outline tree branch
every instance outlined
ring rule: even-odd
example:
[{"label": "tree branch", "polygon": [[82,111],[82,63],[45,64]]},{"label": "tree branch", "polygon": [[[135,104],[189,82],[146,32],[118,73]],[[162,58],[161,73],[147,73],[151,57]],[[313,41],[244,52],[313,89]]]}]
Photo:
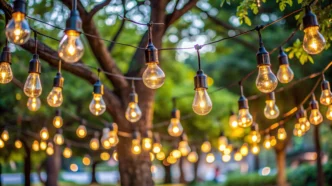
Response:
[{"label": "tree branch", "polygon": [[98,4],[92,8],[92,10],[88,13],[87,17],[87,21],[91,21],[94,15],[99,11],[109,4],[112,0],[105,0],[105,1],[99,4]]},{"label": "tree branch", "polygon": [[[127,20],[123,19],[122,20],[121,24],[116,33],[113,37],[112,41],[115,41],[113,42],[117,41],[117,40],[122,32],[124,28],[125,24],[125,21]],[[123,13],[123,17],[126,17],[127,12],[125,4],[125,0],[122,0]],[[110,43],[110,46],[109,44],[108,49],[109,53],[111,53],[115,45],[115,43]]]},{"label": "tree branch", "polygon": [[165,27],[166,29],[177,20],[183,15],[195,6],[198,1],[199,0],[191,0],[187,2],[181,9],[177,10],[175,9],[173,13],[167,15],[165,21]]}]

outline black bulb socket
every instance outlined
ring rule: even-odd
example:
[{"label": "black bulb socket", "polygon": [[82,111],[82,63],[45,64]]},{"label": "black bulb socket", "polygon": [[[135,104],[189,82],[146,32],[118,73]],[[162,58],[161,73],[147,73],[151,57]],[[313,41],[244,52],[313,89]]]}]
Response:
[{"label": "black bulb socket", "polygon": [[171,117],[174,118],[180,119],[180,110],[174,108],[171,113]]},{"label": "black bulb socket", "polygon": [[114,127],[112,122],[111,124],[108,125],[108,127],[110,131],[114,131]]},{"label": "black bulb socket", "polygon": [[132,134],[132,139],[139,139],[139,135],[140,136],[138,131],[135,130]]},{"label": "black bulb socket", "polygon": [[325,80],[323,80],[321,84],[321,89],[324,90],[330,90],[330,85],[329,81]]},{"label": "black bulb socket", "polygon": [[0,56],[0,63],[6,62],[7,63],[11,64],[11,55],[9,47],[5,46],[2,51],[1,55]]},{"label": "black bulb socket", "polygon": [[238,102],[239,111],[241,109],[249,109],[248,101],[245,96],[242,95],[239,99]]},{"label": "black bulb socket", "polygon": [[68,30],[73,30],[78,32],[81,33],[82,31],[82,21],[79,14],[78,10],[71,10],[70,15],[71,16],[67,19],[66,23],[66,27],[65,32],[70,31]]},{"label": "black bulb socket", "polygon": [[267,51],[263,45],[259,48],[259,49],[257,53],[256,52],[256,57],[258,66],[268,65],[269,66],[271,65],[270,60],[269,52]]},{"label": "black bulb socket", "polygon": [[137,93],[133,92],[129,94],[129,102],[139,103],[138,102],[138,97]]},{"label": "black bulb socket", "polygon": [[13,3],[13,10],[14,14],[15,12],[19,12],[25,14],[26,14],[26,0],[15,0]]},{"label": "black bulb socket", "polygon": [[224,132],[222,130],[219,135],[219,137],[223,137],[224,136]]},{"label": "black bulb socket", "polygon": [[300,110],[296,113],[296,117],[297,119],[306,117],[306,113],[302,106],[301,106]]},{"label": "black bulb socket", "polygon": [[153,44],[150,40],[145,50],[145,56],[146,64],[153,63],[157,63],[158,65],[159,61],[158,54],[158,50]]},{"label": "black bulb socket", "polygon": [[30,60],[29,65],[29,73],[36,73],[40,74],[41,72],[41,65],[38,54],[34,54],[33,57],[33,58],[34,59]]},{"label": "black bulb socket", "polygon": [[195,90],[201,88],[208,89],[207,78],[208,77],[204,74],[203,70],[198,70],[196,76],[194,78]]},{"label": "black bulb socket", "polygon": [[258,131],[258,124],[257,123],[253,123],[255,124],[251,125],[251,131]]},{"label": "black bulb socket", "polygon": [[62,73],[58,72],[55,77],[53,83],[53,87],[56,87],[63,88],[64,80],[64,79],[61,74]]},{"label": "black bulb socket", "polygon": [[269,92],[271,93],[267,93],[267,97],[266,100],[275,100],[275,93],[273,92]]},{"label": "black bulb socket", "polygon": [[310,105],[311,109],[319,109],[319,105],[317,101],[315,100],[311,100]]},{"label": "black bulb socket", "polygon": [[318,21],[316,16],[311,10],[310,6],[306,6],[305,10],[305,14],[303,18],[303,28],[305,29],[309,27],[312,27],[319,26]]},{"label": "black bulb socket", "polygon": [[61,116],[61,110],[59,109],[58,108],[55,112],[55,116]]},{"label": "black bulb socket", "polygon": [[279,65],[288,65],[289,63],[287,54],[284,52],[283,48],[280,48],[278,57],[279,63]]},{"label": "black bulb socket", "polygon": [[104,87],[100,80],[96,80],[98,81],[94,84],[94,88],[93,93],[96,94],[102,94],[103,96],[104,92]]}]

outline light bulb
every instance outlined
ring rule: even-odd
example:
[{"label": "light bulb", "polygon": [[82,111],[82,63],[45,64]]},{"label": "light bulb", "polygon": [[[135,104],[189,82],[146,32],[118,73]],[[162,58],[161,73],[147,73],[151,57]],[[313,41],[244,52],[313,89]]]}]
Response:
[{"label": "light bulb", "polygon": [[300,137],[303,136],[303,131],[301,129],[295,128],[294,128],[293,132],[294,136]]},{"label": "light bulb", "polygon": [[61,116],[55,116],[53,119],[53,126],[56,128],[61,128],[63,125],[63,120]]},{"label": "light bulb", "polygon": [[270,149],[271,148],[271,144],[270,137],[268,134],[265,138],[264,143],[263,141],[264,146],[266,149]]},{"label": "light bulb", "polygon": [[219,138],[218,139],[218,150],[221,152],[223,152],[227,146],[228,144],[227,138],[221,134]]},{"label": "light bulb", "polygon": [[47,143],[44,141],[40,141],[39,147],[40,145],[40,150],[46,150],[47,146]]},{"label": "light bulb", "polygon": [[318,103],[315,98],[313,94],[313,97],[310,103],[311,110],[311,114],[310,115],[309,120],[311,124],[318,125],[323,122],[323,117],[319,110],[319,106]]},{"label": "light bulb", "polygon": [[90,104],[89,108],[91,113],[97,116],[98,116],[104,113],[106,109],[106,105],[101,94],[95,94],[94,93],[93,98]]},{"label": "light bulb", "polygon": [[15,142],[15,147],[18,149],[22,148],[22,143],[18,138]]},{"label": "light bulb", "polygon": [[260,91],[264,93],[269,93],[273,91],[277,86],[278,84],[278,80],[276,76],[275,76],[271,70],[269,65],[260,65],[259,68],[258,75],[256,81],[256,86],[258,89]]},{"label": "light bulb", "polygon": [[24,88],[24,92],[27,96],[32,98],[39,97],[41,95],[42,91],[42,87],[40,79],[40,77],[39,73],[29,73],[29,75],[25,83]]},{"label": "light bulb", "polygon": [[230,161],[231,160],[231,156],[229,154],[225,154],[223,155],[222,156],[222,161],[225,162],[225,163]]},{"label": "light bulb", "polygon": [[33,144],[32,142],[32,149],[37,152],[38,150],[39,152],[39,142],[37,140],[34,140]]},{"label": "light bulb", "polygon": [[181,136],[181,135],[183,132],[183,128],[181,124],[179,119],[177,118],[171,118],[171,119],[170,123],[168,127],[168,131],[169,135],[174,136],[172,137],[177,137]]},{"label": "light bulb", "polygon": [[1,61],[0,64],[0,83],[2,84],[6,84],[12,81],[13,77],[13,73],[12,72],[10,64],[11,66],[11,64],[7,62]]},{"label": "light bulb", "polygon": [[56,145],[60,145],[59,146],[64,144],[64,138],[62,134],[61,133],[57,133],[57,135],[56,133],[53,140]]},{"label": "light bulb", "polygon": [[138,97],[136,93],[131,93],[130,96],[130,101],[127,108],[125,115],[126,119],[131,122],[133,123],[138,121],[141,118],[142,114],[142,113],[137,103],[138,103]]},{"label": "light bulb", "polygon": [[162,70],[158,65],[158,63],[152,62],[151,63],[147,63],[147,67],[143,74],[142,79],[143,77],[143,82],[147,87],[151,89],[155,89],[159,88],[164,84],[165,76],[164,72]]},{"label": "light bulb", "polygon": [[69,158],[72,156],[72,150],[68,147],[66,147],[63,151],[63,156],[68,159]]},{"label": "light bulb", "polygon": [[79,125],[79,126],[76,131],[76,135],[80,138],[82,138],[86,137],[87,133],[87,130],[85,126],[83,125]]},{"label": "light bulb", "polygon": [[293,80],[294,77],[294,73],[290,67],[289,64],[284,64],[280,65],[277,73],[277,77],[281,84],[282,83],[288,83]]},{"label": "light bulb", "polygon": [[170,156],[167,157],[167,162],[170,164],[175,164],[177,162],[177,158],[174,157],[170,155]]},{"label": "light bulb", "polygon": [[40,98],[36,97],[37,98],[28,98],[27,107],[30,111],[35,111],[39,110],[39,109],[41,105],[41,103]]},{"label": "light bulb", "polygon": [[256,155],[257,154],[260,152],[260,146],[259,148],[258,144],[254,143],[256,144],[253,144],[251,148],[251,152]]},{"label": "light bulb", "polygon": [[149,153],[150,157],[150,161],[153,162],[155,158],[155,155],[151,152]]},{"label": "light bulb", "polygon": [[238,105],[239,109],[237,118],[238,124],[238,126],[243,127],[248,127],[252,125],[253,121],[252,115],[250,114],[249,109],[248,100],[244,97],[246,96],[241,95],[238,101]]},{"label": "light bulb", "polygon": [[277,138],[278,136],[278,140],[285,140],[287,137],[287,133],[285,129],[283,128],[285,127],[281,127],[278,129]]},{"label": "light bulb", "polygon": [[133,139],[132,141],[131,152],[135,155],[137,155],[141,153],[141,149],[140,140],[136,139]]},{"label": "light bulb", "polygon": [[171,157],[172,156],[177,159],[179,159],[181,157],[181,153],[178,149],[174,149],[171,153]]},{"label": "light bulb", "polygon": [[201,146],[201,151],[205,153],[207,153],[211,151],[211,143],[208,141],[207,141],[203,142],[203,144]]},{"label": "light bulb", "polygon": [[110,149],[112,147],[109,141],[109,138],[107,137],[102,137],[101,140],[102,147],[105,149]]},{"label": "light bulb", "polygon": [[332,94],[330,89],[330,85],[328,81],[327,80],[323,80],[321,84],[321,88],[322,90],[320,98],[320,103],[327,106],[331,104],[332,102]]},{"label": "light bulb", "polygon": [[207,92],[207,89],[205,88],[196,88],[195,91],[195,96],[192,105],[193,110],[196,114],[201,115],[207,115],[212,109],[212,102]]},{"label": "light bulb", "polygon": [[159,143],[157,142],[153,144],[153,148],[152,149],[153,153],[158,154],[160,151],[161,153],[162,145]]},{"label": "light bulb", "polygon": [[156,158],[161,161],[163,161],[166,157],[165,153],[161,151],[160,152],[156,154]]},{"label": "light bulb", "polygon": [[115,161],[118,161],[118,152],[115,150],[114,149],[112,156]]},{"label": "light bulb", "polygon": [[323,36],[319,31],[319,26],[312,26],[310,27],[304,29],[305,36],[304,34],[303,45],[303,49],[309,54],[317,54],[321,52],[324,48],[326,44],[325,38]]},{"label": "light bulb", "polygon": [[248,143],[247,145],[246,143],[242,145],[240,149],[240,152],[242,156],[247,156],[249,151],[248,147]]},{"label": "light bulb", "polygon": [[186,141],[181,141],[179,144],[178,150],[180,151],[182,156],[186,156],[190,153],[191,149],[189,146],[188,142]]},{"label": "light bulb", "polygon": [[189,153],[187,157],[187,160],[191,163],[196,163],[198,160],[198,155],[196,151],[193,151]]},{"label": "light bulb", "polygon": [[47,128],[45,127],[43,127],[40,132],[40,136],[42,140],[48,140],[49,136],[49,133]]},{"label": "light bulb", "polygon": [[326,118],[330,120],[332,120],[332,105],[330,105],[329,104],[328,109],[326,113]]},{"label": "light bulb", "polygon": [[98,150],[100,145],[99,144],[99,140],[96,138],[92,138],[90,141],[90,145],[89,143],[90,149],[95,151]]},{"label": "light bulb", "polygon": [[232,112],[231,113],[231,114],[229,118],[229,126],[233,129],[237,128],[238,127],[238,123],[236,114]]},{"label": "light bulb", "polygon": [[231,144],[227,145],[227,146],[223,152],[223,154],[231,154],[232,150],[233,150],[233,146]]},{"label": "light bulb", "polygon": [[52,91],[48,94],[47,99],[48,104],[52,107],[57,107],[61,106],[62,102],[63,102],[62,89],[61,87],[53,87]]},{"label": "light bulb", "polygon": [[21,12],[15,12],[12,14],[12,18],[8,23],[6,27],[6,35],[8,40],[13,43],[19,45],[21,45],[27,42],[29,39],[31,31],[28,23],[25,18],[25,14]]},{"label": "light bulb", "polygon": [[272,148],[273,147],[277,144],[277,140],[276,140],[275,136],[271,136],[270,139],[270,143]]},{"label": "light bulb", "polygon": [[152,139],[148,137],[146,137],[142,139],[142,146],[143,150],[148,151],[150,151],[152,147]]},{"label": "light bulb", "polygon": [[111,146],[113,147],[117,145],[119,141],[119,139],[116,131],[114,130],[113,130],[109,132],[109,139],[108,140]]},{"label": "light bulb", "polygon": [[241,161],[243,157],[241,153],[237,151],[234,155],[234,160],[237,161]]},{"label": "light bulb", "polygon": [[66,30],[64,35],[60,42],[58,51],[59,57],[60,57],[65,61],[69,63],[74,63],[81,59],[84,53],[84,46],[80,38],[80,33],[74,30]]},{"label": "light bulb", "polygon": [[278,108],[275,102],[275,97],[274,92],[272,92],[267,94],[268,96],[267,100],[265,101],[266,103],[266,105],[264,109],[264,114],[266,118],[270,119],[274,119],[278,117],[280,113]]},{"label": "light bulb", "polygon": [[5,146],[5,145],[4,141],[0,138],[0,148],[4,148]]},{"label": "light bulb", "polygon": [[252,143],[259,143],[261,139],[261,136],[259,132],[257,131],[251,131],[249,135]]},{"label": "light bulb", "polygon": [[209,163],[213,163],[215,161],[215,157],[213,153],[208,153],[206,157],[206,162]]},{"label": "light bulb", "polygon": [[51,156],[52,155],[54,154],[54,148],[52,143],[48,143],[46,150],[47,155]]},{"label": "light bulb", "polygon": [[103,152],[100,154],[100,158],[104,161],[108,161],[110,158],[110,154],[107,152]]},{"label": "light bulb", "polygon": [[1,137],[3,140],[4,141],[8,141],[10,137],[8,132],[6,129],[2,131],[4,132],[1,133]]},{"label": "light bulb", "polygon": [[91,164],[91,159],[89,155],[85,155],[82,159],[82,161],[83,165],[88,166]]}]

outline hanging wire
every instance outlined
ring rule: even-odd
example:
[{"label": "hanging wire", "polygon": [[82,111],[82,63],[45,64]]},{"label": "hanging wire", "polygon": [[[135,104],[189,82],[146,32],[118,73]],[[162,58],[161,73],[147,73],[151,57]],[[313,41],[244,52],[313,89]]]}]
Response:
[{"label": "hanging wire", "polygon": [[37,54],[38,47],[37,49],[38,46],[37,45],[37,33],[38,32],[34,31],[34,35],[35,47],[35,54]]},{"label": "hanging wire", "polygon": [[194,46],[196,51],[197,51],[198,63],[198,69],[200,72],[201,68],[201,61],[200,52],[199,51],[202,47],[203,46],[197,44]]},{"label": "hanging wire", "polygon": [[58,65],[58,72],[61,73],[61,68],[62,62],[60,58]]},{"label": "hanging wire", "polygon": [[133,93],[136,93],[135,87],[135,83],[134,80],[131,80],[132,88]]}]

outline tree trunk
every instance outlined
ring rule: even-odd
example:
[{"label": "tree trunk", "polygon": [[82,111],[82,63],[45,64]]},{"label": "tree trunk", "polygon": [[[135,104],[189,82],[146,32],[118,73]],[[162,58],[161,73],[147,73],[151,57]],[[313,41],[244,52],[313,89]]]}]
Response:
[{"label": "tree trunk", "polygon": [[94,161],[92,165],[91,178],[91,185],[98,185],[98,183],[96,177],[96,168],[99,163],[101,162],[99,161]]},{"label": "tree trunk", "polygon": [[198,172],[199,164],[201,157],[201,152],[200,151],[196,152],[198,153],[198,159],[196,163],[194,163],[194,180],[192,181],[197,182],[199,181]]},{"label": "tree trunk", "polygon": [[257,172],[258,171],[260,167],[259,160],[259,154],[255,155],[254,156],[254,171]]},{"label": "tree trunk", "polygon": [[46,186],[58,186],[58,180],[59,172],[61,164],[61,150],[60,146],[56,145],[55,145],[54,149],[54,153],[53,155],[48,157],[46,161],[46,171],[47,175]]},{"label": "tree trunk", "polygon": [[28,145],[24,139],[21,139],[25,152],[24,161],[24,186],[30,186],[31,184],[30,178],[31,170],[31,151]]},{"label": "tree trunk", "polygon": [[171,165],[170,164],[166,165],[163,164],[164,166],[165,171],[164,184],[171,184],[172,183],[171,172]]},{"label": "tree trunk", "polygon": [[319,131],[319,125],[318,125],[314,127],[314,138],[315,148],[317,155],[316,163],[317,169],[317,186],[323,186],[324,184],[324,177],[322,163],[321,155],[321,151]]},{"label": "tree trunk", "polygon": [[277,172],[277,185],[280,186],[286,186],[288,185],[287,181],[286,170],[286,155],[285,148],[281,148],[283,149],[275,149],[276,154]]},{"label": "tree trunk", "polygon": [[185,184],[186,183],[185,176],[185,172],[183,168],[184,166],[184,157],[181,157],[180,160],[179,164],[180,174],[180,178],[179,182]]}]

